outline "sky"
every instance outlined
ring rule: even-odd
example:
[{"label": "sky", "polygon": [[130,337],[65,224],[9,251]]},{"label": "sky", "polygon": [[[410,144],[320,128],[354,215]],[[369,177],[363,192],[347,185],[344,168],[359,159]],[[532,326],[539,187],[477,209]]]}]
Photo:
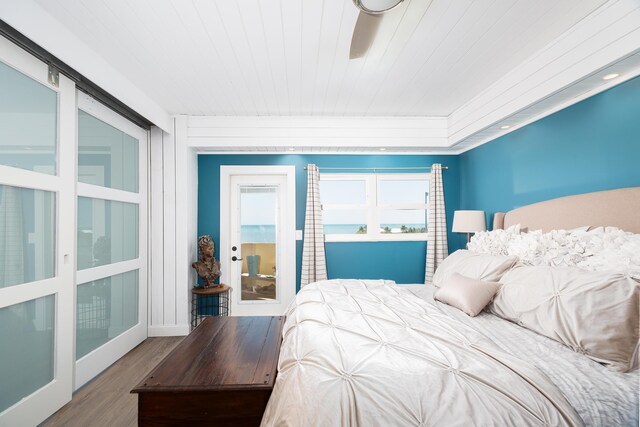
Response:
[{"label": "sky", "polygon": [[[321,181],[321,195],[323,206],[323,219],[326,224],[367,224],[366,195],[366,181],[362,180]],[[241,193],[241,225],[275,225],[277,199],[275,187],[244,187]],[[378,205],[390,205],[402,203],[424,203],[427,187],[427,181],[420,181],[380,180],[377,187]],[[424,224],[424,210],[414,210],[380,209],[380,225],[389,224]],[[325,207],[330,204],[343,205],[362,205],[362,209],[350,210],[330,210]]]}]

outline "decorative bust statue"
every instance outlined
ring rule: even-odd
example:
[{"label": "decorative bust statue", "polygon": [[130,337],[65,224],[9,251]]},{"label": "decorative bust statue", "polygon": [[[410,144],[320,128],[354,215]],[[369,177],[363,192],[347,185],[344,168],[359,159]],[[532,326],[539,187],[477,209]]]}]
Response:
[{"label": "decorative bust statue", "polygon": [[214,243],[210,235],[204,235],[199,237],[198,241],[199,253],[199,258],[197,262],[192,263],[192,266],[196,271],[198,275],[204,282],[204,287],[207,288],[217,286],[215,283],[216,279],[220,276],[220,261],[214,258]]}]

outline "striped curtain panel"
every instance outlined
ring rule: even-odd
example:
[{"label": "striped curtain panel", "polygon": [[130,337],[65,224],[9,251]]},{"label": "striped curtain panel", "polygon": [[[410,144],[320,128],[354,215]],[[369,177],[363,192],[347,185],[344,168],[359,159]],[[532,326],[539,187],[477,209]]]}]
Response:
[{"label": "striped curtain panel", "polygon": [[320,177],[318,168],[314,163],[307,166],[308,174],[308,180],[304,234],[302,264],[301,279],[301,287],[314,282],[327,279],[324,240],[320,194]]},{"label": "striped curtain panel", "polygon": [[426,259],[425,283],[431,283],[434,272],[448,254],[447,231],[446,213],[442,175],[442,168],[441,164],[432,164],[429,188],[428,227],[428,237]]}]

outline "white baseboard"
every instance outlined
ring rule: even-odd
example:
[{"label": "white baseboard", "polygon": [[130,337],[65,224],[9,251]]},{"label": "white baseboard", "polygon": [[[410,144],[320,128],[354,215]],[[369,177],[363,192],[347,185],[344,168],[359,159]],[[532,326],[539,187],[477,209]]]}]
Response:
[{"label": "white baseboard", "polygon": [[189,334],[190,328],[188,324],[182,325],[173,325],[151,326],[148,327],[148,336],[151,337],[174,336],[185,336]]}]

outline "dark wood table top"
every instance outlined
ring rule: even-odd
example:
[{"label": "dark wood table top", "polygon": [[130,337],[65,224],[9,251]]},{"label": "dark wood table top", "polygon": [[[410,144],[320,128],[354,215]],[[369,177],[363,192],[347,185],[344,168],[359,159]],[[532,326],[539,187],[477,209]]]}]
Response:
[{"label": "dark wood table top", "polygon": [[225,284],[221,284],[218,286],[207,288],[202,287],[198,288],[191,288],[191,292],[194,294],[201,295],[213,295],[223,293],[229,290],[231,288]]},{"label": "dark wood table top", "polygon": [[137,386],[133,389],[131,393],[162,392],[179,392],[256,389],[272,389],[275,379],[284,317],[208,317],[196,328]]}]

